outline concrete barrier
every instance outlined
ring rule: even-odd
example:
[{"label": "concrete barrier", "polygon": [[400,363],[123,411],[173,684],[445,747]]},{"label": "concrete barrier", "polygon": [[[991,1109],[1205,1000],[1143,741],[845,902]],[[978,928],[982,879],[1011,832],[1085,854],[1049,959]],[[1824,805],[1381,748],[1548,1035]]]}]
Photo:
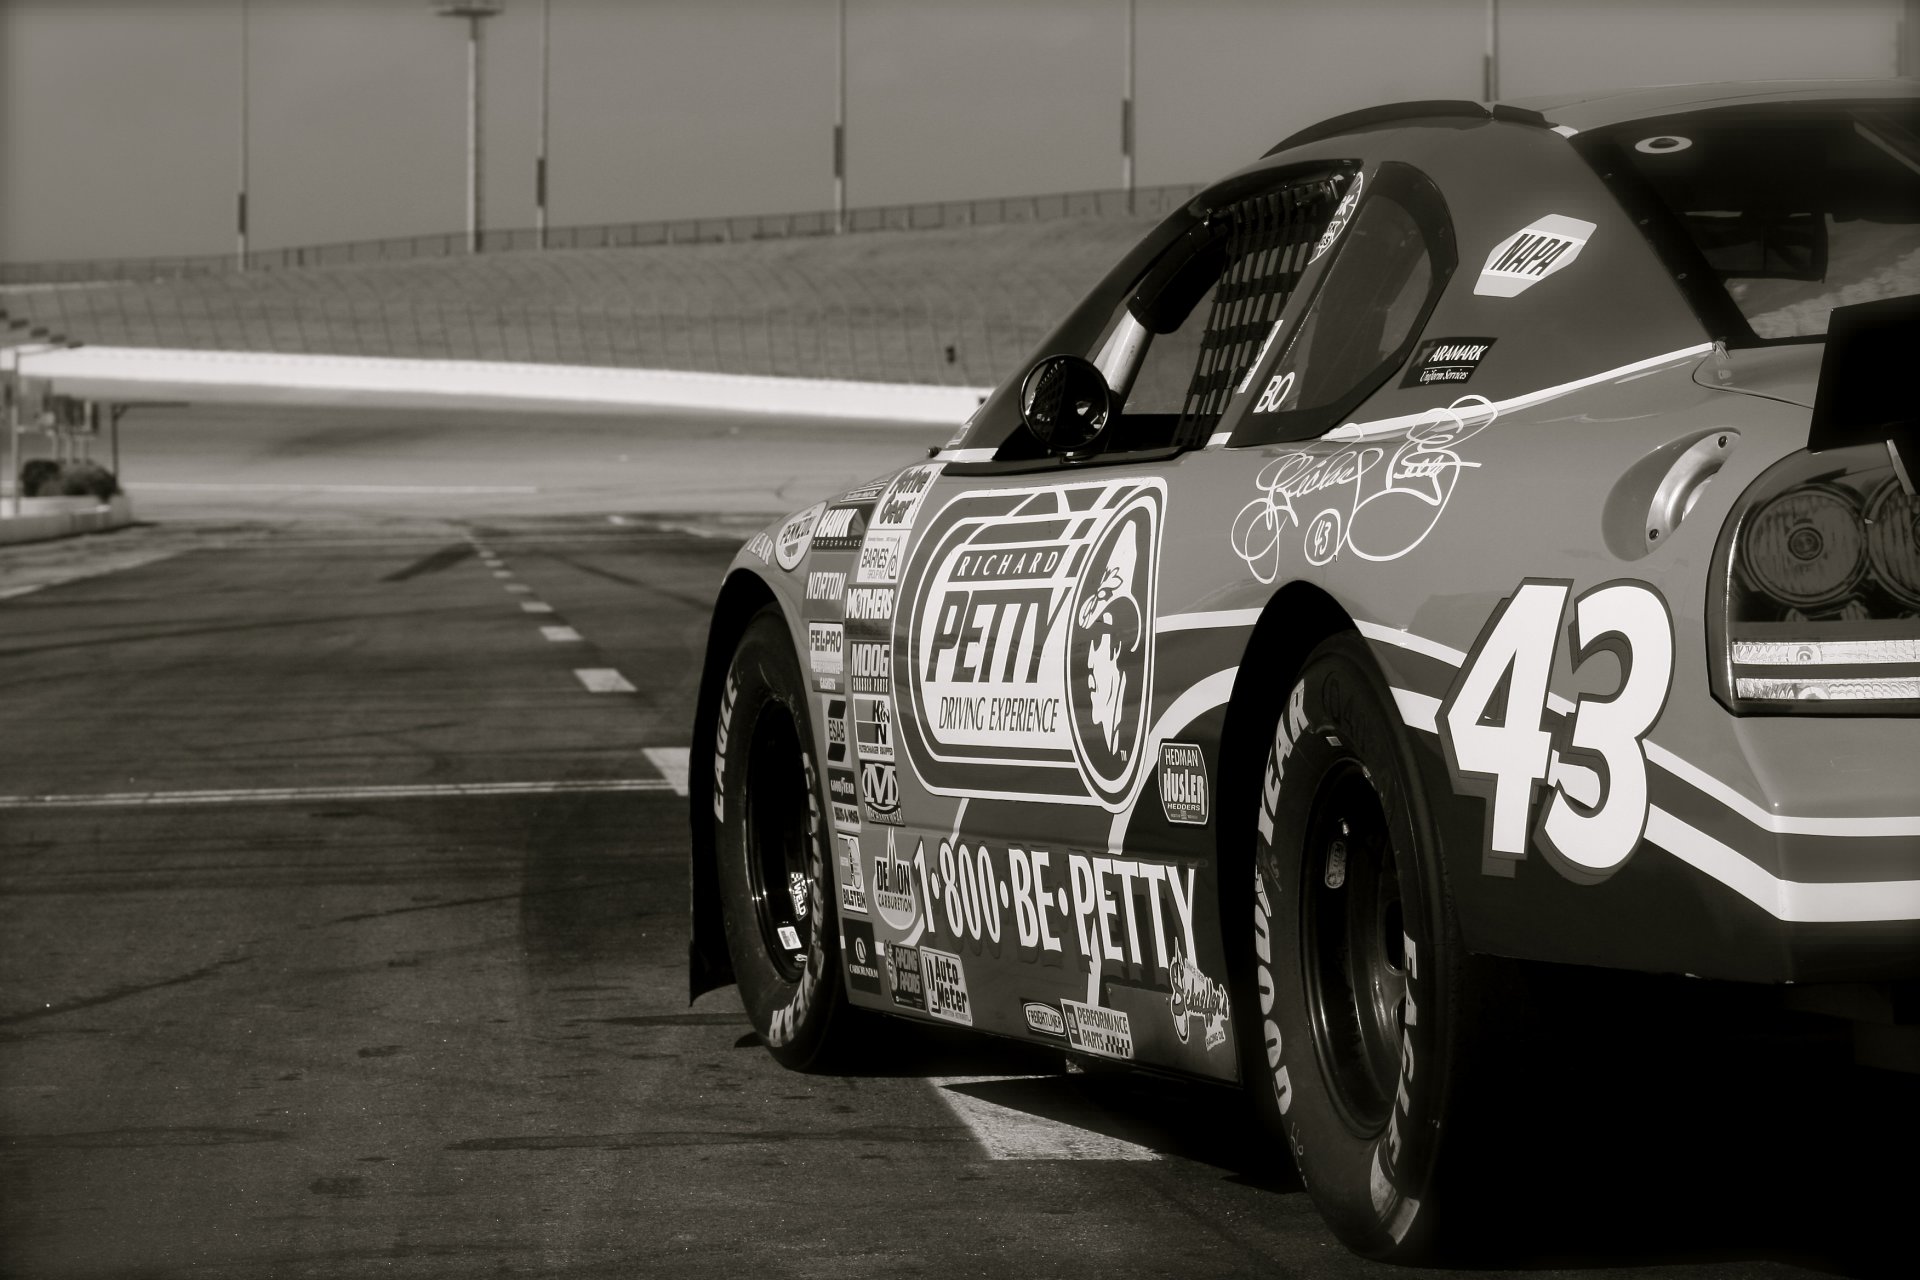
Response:
[{"label": "concrete barrier", "polygon": [[0,504],[0,545],[45,541],[85,533],[101,532],[122,527],[133,521],[132,505],[126,495],[122,494],[103,504],[90,497],[66,498],[27,498],[22,501],[20,516],[13,515],[13,501],[10,495]]}]

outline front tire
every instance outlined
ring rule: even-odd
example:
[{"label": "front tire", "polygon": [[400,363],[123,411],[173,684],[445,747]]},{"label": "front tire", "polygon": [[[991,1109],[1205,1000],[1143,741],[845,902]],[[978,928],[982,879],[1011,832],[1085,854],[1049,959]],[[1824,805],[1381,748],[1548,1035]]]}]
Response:
[{"label": "front tire", "polygon": [[1453,920],[1432,820],[1417,784],[1418,763],[1393,711],[1392,697],[1359,636],[1343,632],[1317,646],[1284,696],[1271,698],[1264,719],[1266,755],[1253,833],[1252,946],[1243,968],[1243,1071],[1261,1113],[1284,1137],[1315,1206],[1342,1243],[1365,1256],[1403,1262],[1429,1260],[1436,1250],[1439,1213],[1462,1158],[1462,1133],[1454,1130],[1468,1032],[1462,1021],[1470,973]]},{"label": "front tire", "polygon": [[838,926],[827,905],[832,899],[831,867],[804,681],[780,610],[769,604],[750,621],[736,649],[722,693],[717,723],[716,838],[717,870],[727,941],[741,997],[755,1030],[777,1060],[791,1069],[808,1070],[827,1065],[847,1036],[850,1011],[840,979]]}]

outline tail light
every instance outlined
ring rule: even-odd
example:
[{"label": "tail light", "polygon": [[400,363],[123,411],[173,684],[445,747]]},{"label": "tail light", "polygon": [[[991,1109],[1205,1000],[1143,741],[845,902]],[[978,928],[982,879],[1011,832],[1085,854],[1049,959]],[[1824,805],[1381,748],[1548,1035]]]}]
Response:
[{"label": "tail light", "polygon": [[1762,475],[1743,497],[1723,535],[1712,590],[1720,606],[1709,608],[1715,695],[1735,713],[1914,714],[1920,711],[1920,503],[1896,475],[1885,445],[1865,445],[1789,457]]}]

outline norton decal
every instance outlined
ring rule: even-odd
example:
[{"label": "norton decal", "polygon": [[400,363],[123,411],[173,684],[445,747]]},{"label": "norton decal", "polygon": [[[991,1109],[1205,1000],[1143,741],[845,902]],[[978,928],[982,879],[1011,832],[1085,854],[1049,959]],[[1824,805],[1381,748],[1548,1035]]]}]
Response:
[{"label": "norton decal", "polygon": [[1231,545],[1261,583],[1272,583],[1278,575],[1286,532],[1304,527],[1302,554],[1309,565],[1324,565],[1346,550],[1369,562],[1395,560],[1416,549],[1438,523],[1463,473],[1482,464],[1464,459],[1456,448],[1493,422],[1498,412],[1484,397],[1468,394],[1407,429],[1404,441],[1346,445],[1330,452],[1322,445],[1280,453],[1263,467],[1254,481],[1260,494],[1238,512],[1231,527]]},{"label": "norton decal", "polygon": [[919,948],[886,941],[884,945],[885,971],[893,1003],[902,1007],[925,1011],[926,1006]]},{"label": "norton decal", "polygon": [[882,697],[855,696],[853,700],[855,742],[859,759],[881,761],[890,764],[894,762],[892,709],[890,699]]},{"label": "norton decal", "polygon": [[1204,758],[1200,747],[1195,744],[1166,742],[1161,744],[1158,783],[1163,812],[1169,824],[1205,826],[1209,819],[1208,797],[1209,790]]},{"label": "norton decal", "polygon": [[1024,1015],[1029,1029],[1035,1033],[1055,1037],[1065,1037],[1065,1021],[1060,1011],[1051,1004],[1033,1001],[1024,1002]]},{"label": "norton decal", "polygon": [[805,597],[807,601],[839,602],[844,597],[846,586],[846,574],[842,571],[815,571],[808,572]]},{"label": "norton decal", "polygon": [[892,647],[888,644],[869,642],[854,642],[849,645],[847,673],[850,691],[856,694],[887,695],[891,692]]},{"label": "norton decal", "polygon": [[896,476],[874,510],[869,527],[876,530],[905,529],[911,527],[921,506],[945,464],[933,461],[906,468]]},{"label": "norton decal", "polygon": [[819,552],[853,552],[860,548],[866,532],[866,515],[871,506],[869,505],[836,505],[827,509],[820,518],[812,533],[812,548]]},{"label": "norton decal", "polygon": [[880,960],[870,924],[859,921],[849,921],[843,925],[842,952],[846,956],[850,981],[855,988],[880,995],[882,988],[879,966]]},{"label": "norton decal", "polygon": [[1490,337],[1429,339],[1423,342],[1418,349],[1407,374],[1398,386],[1403,388],[1452,383],[1463,383],[1469,380],[1496,340]]},{"label": "norton decal", "polygon": [[972,1010],[963,962],[959,956],[921,946],[919,950],[922,965],[923,985],[927,1012],[933,1017],[968,1026],[973,1024]]},{"label": "norton decal", "polygon": [[836,833],[836,879],[840,892],[841,911],[867,915],[867,898],[861,866],[861,850],[857,835]]},{"label": "norton decal", "polygon": [[851,769],[839,769],[829,767],[827,773],[832,825],[840,832],[859,832],[861,828],[860,807],[858,797],[858,785]]},{"label": "norton decal", "polygon": [[815,525],[826,506],[823,502],[812,506],[791,516],[781,527],[776,537],[776,558],[782,570],[791,571],[797,567],[807,552]]},{"label": "norton decal", "polygon": [[826,763],[831,767],[849,767],[851,746],[847,715],[847,698],[839,696],[820,696],[827,749]]},{"label": "norton decal", "polygon": [[911,932],[920,916],[913,877],[913,863],[897,854],[896,832],[889,830],[886,834],[886,852],[874,856],[872,902],[881,919],[891,928],[903,933]]},{"label": "norton decal", "polygon": [[1155,477],[1070,485],[964,492],[945,504],[918,537],[901,608],[907,616],[898,658],[908,665],[896,690],[901,740],[920,782],[936,794],[1004,798],[1032,796],[1123,811],[1142,780],[1153,676],[1153,631],[1165,485]]},{"label": "norton decal", "polygon": [[1596,228],[1597,224],[1553,213],[1540,218],[1497,244],[1489,254],[1474,288],[1475,296],[1513,297],[1572,263]]},{"label": "norton decal", "polygon": [[1203,1024],[1205,1048],[1210,1051],[1225,1043],[1227,1038],[1226,1024],[1231,1015],[1229,998],[1224,985],[1207,976],[1177,948],[1170,977],[1172,989],[1168,999],[1176,1035],[1183,1044],[1190,1038],[1190,1020]]},{"label": "norton decal", "polygon": [[843,626],[838,623],[810,622],[808,640],[810,667],[815,677],[816,688],[824,692],[840,691],[844,665],[845,638]]},{"label": "norton decal", "polygon": [[890,585],[897,582],[903,563],[907,534],[905,530],[877,531],[869,534],[861,548],[855,567],[855,581],[860,584]]},{"label": "norton decal", "polygon": [[860,765],[860,791],[866,818],[877,823],[898,826],[901,822],[896,768],[893,764],[876,761],[862,761]]},{"label": "norton decal", "polygon": [[745,552],[757,558],[763,565],[768,563],[775,554],[775,548],[772,540],[766,533],[762,532],[754,535],[745,546]]},{"label": "norton decal", "polygon": [[1098,1056],[1127,1060],[1134,1058],[1134,1045],[1129,1016],[1124,1012],[1086,1004],[1063,998],[1061,1004],[1067,1041],[1071,1047]]}]

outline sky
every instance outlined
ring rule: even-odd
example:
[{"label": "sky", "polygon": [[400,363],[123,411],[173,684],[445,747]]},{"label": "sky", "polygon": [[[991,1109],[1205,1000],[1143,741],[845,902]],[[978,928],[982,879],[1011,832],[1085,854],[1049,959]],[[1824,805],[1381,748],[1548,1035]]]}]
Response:
[{"label": "sky", "polygon": [[[830,208],[836,0],[550,0],[549,221],[553,226]],[[0,0],[0,261],[223,253],[233,248],[241,143],[241,0]],[[1118,187],[1127,0],[847,0],[847,203],[857,206]],[[247,150],[251,243],[260,248],[459,231],[465,224],[466,24],[437,16],[428,0],[247,0]],[[1296,127],[1384,100],[1481,96],[1489,0],[1136,0],[1137,183],[1197,183],[1241,166]],[[1916,0],[1499,0],[1500,96],[1729,78],[1876,77],[1894,74],[1903,14],[1920,29]],[[540,88],[541,0],[504,0],[504,13],[485,22],[484,221],[495,228],[532,226]]]}]

